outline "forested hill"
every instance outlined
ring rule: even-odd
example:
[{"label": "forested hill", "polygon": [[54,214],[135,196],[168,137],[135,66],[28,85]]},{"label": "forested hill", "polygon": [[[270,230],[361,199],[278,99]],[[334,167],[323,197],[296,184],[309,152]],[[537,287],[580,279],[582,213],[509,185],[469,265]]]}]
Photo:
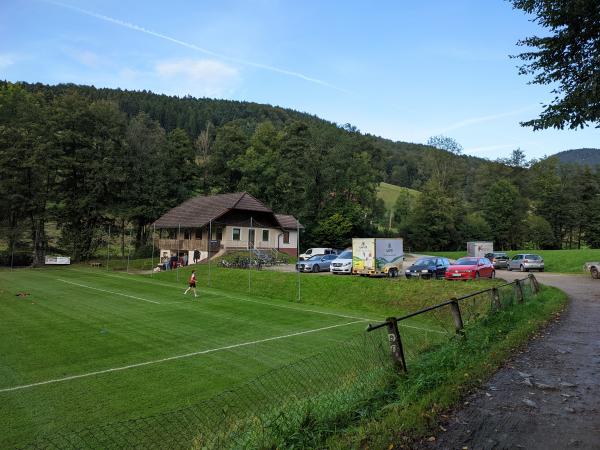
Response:
[{"label": "forested hill", "polygon": [[[310,114],[287,108],[244,101],[220,100],[207,98],[179,97],[156,94],[149,91],[134,91],[69,84],[51,85],[19,83],[26,89],[32,92],[38,91],[55,96],[62,96],[72,91],[92,101],[105,100],[116,102],[121,110],[130,118],[143,112],[159,122],[162,128],[168,133],[178,128],[185,130],[190,138],[194,139],[209,125],[214,132],[227,123],[235,122],[248,133],[254,132],[257,124],[268,121],[277,129],[296,121],[321,129],[336,128],[343,134],[356,135],[357,130],[349,124],[339,125]],[[382,181],[415,189],[419,189],[427,180],[429,171],[424,165],[423,159],[442,154],[452,159],[463,160],[457,163],[465,168],[475,169],[488,161],[479,158],[468,156],[459,156],[425,145],[391,140],[366,134],[362,137],[376,150],[381,152]]]},{"label": "forested hill", "polygon": [[588,148],[584,148],[580,149],[576,149],[563,151],[551,156],[558,158],[561,163],[568,164],[576,164],[593,166],[600,165],[600,149]]},{"label": "forested hill", "polygon": [[[352,236],[369,236],[386,233],[404,236],[413,250],[438,250],[462,248],[468,239],[494,239],[499,248],[519,247],[524,244],[555,247],[586,241],[595,246],[600,232],[592,232],[588,225],[600,224],[600,176],[597,172],[555,164],[556,158],[539,162],[529,169],[522,153],[514,152],[512,159],[491,162],[422,145],[392,141],[364,134],[348,124],[342,126],[293,110],[247,102],[172,97],[150,93],[69,85],[47,85],[0,82],[0,201],[0,239],[0,249],[23,247],[30,242],[37,261],[49,246],[78,260],[92,257],[106,229],[123,230],[130,225],[136,228],[136,245],[141,252],[148,241],[148,226],[161,214],[192,196],[247,190],[277,212],[296,215],[306,227],[302,245],[347,246]],[[421,191],[421,196],[399,195],[392,213],[376,197],[381,181]],[[58,239],[51,243],[44,232],[50,222],[58,231]],[[583,191],[570,179],[585,184]]]}]

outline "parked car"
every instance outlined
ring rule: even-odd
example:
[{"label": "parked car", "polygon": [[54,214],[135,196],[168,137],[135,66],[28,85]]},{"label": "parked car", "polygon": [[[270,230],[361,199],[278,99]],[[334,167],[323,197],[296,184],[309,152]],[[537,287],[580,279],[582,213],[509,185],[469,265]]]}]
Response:
[{"label": "parked car", "polygon": [[495,278],[495,270],[493,264],[486,258],[464,257],[459,259],[448,267],[445,273],[445,280],[457,280],[478,279],[484,277],[491,278]]},{"label": "parked car", "polygon": [[299,259],[302,261],[303,260],[307,260],[316,255],[321,255],[338,254],[337,250],[330,248],[309,248],[303,253],[299,255]]},{"label": "parked car", "polygon": [[507,268],[508,266],[509,257],[507,253],[501,252],[494,252],[485,254],[485,258],[489,259],[493,264],[495,269]]},{"label": "parked car", "polygon": [[515,270],[519,270],[522,272],[526,272],[533,269],[543,272],[544,270],[544,262],[543,258],[539,255],[533,254],[517,254],[510,259],[508,264],[507,271]]},{"label": "parked car", "polygon": [[338,255],[331,263],[330,267],[330,271],[334,274],[352,274],[352,250],[347,250]]},{"label": "parked car", "polygon": [[414,278],[421,278],[426,279],[437,278],[444,278],[447,269],[450,265],[448,258],[434,257],[424,257],[419,259],[407,269],[405,271],[405,275],[407,279]]},{"label": "parked car", "polygon": [[592,278],[596,279],[600,279],[600,262],[589,262],[585,263],[584,268],[585,271],[590,273]]},{"label": "parked car", "polygon": [[326,255],[316,255],[307,260],[303,261],[299,261],[296,265],[296,269],[301,272],[312,272],[329,271],[331,262],[337,258],[337,255],[333,254]]}]

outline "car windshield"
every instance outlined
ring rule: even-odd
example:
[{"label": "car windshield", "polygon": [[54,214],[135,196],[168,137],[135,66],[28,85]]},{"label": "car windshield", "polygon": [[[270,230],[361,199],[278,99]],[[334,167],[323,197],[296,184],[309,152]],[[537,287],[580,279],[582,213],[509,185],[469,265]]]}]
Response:
[{"label": "car windshield", "polygon": [[350,251],[345,251],[339,255],[338,258],[339,259],[352,259],[352,252]]},{"label": "car windshield", "polygon": [[435,259],[431,258],[420,258],[413,264],[418,266],[421,265],[427,266],[431,265],[435,265]]},{"label": "car windshield", "polygon": [[537,260],[541,259],[540,256],[532,254],[527,254],[529,255],[525,255],[525,259],[533,260]]},{"label": "car windshield", "polygon": [[471,258],[467,257],[465,258],[461,258],[457,260],[455,264],[458,265],[477,265],[478,263],[478,259],[476,258]]},{"label": "car windshield", "polygon": [[323,255],[315,255],[313,256],[308,259],[309,261],[313,261],[320,260]]},{"label": "car windshield", "polygon": [[494,257],[498,258],[499,257],[507,257],[509,256],[505,253],[496,253],[495,252]]}]

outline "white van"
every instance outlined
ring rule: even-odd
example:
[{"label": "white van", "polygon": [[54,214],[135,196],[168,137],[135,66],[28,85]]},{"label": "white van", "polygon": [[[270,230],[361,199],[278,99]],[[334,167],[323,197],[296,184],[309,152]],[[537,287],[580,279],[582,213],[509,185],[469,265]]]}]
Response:
[{"label": "white van", "polygon": [[316,255],[320,255],[337,254],[337,250],[330,248],[309,248],[303,253],[299,255],[299,260],[307,260],[311,257]]}]

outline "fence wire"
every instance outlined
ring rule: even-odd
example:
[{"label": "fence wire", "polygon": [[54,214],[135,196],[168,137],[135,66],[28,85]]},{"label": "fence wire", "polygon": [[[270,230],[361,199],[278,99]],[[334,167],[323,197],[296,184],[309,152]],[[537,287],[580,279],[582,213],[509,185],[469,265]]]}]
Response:
[{"label": "fence wire", "polygon": [[311,423],[335,423],[336,417],[369,400],[384,388],[394,374],[385,329],[378,333],[364,333],[336,346],[253,379],[207,400],[176,411],[94,427],[90,427],[74,432],[66,432],[44,437],[22,448],[27,449],[92,449],[135,448],[154,449],[177,448],[202,449],[277,448],[294,446],[294,440],[301,441],[303,437],[300,430]]},{"label": "fence wire", "polygon": [[[333,432],[339,418],[368,404],[390,385],[397,374],[394,362],[390,355],[389,336],[385,326],[370,332],[365,332],[311,356],[269,372],[204,401],[176,410],[150,416],[85,428],[74,432],[68,431],[42,437],[21,449],[67,450],[74,449],[239,449],[310,448],[318,446],[319,442],[306,441],[314,434],[301,432],[315,423],[324,428],[323,433]],[[456,335],[455,322],[448,305],[398,322],[406,360],[410,362]],[[483,291],[462,299],[458,299],[465,328],[498,309],[510,307],[522,298],[515,282]],[[520,281],[523,301],[533,297],[535,292],[532,277]]]}]

